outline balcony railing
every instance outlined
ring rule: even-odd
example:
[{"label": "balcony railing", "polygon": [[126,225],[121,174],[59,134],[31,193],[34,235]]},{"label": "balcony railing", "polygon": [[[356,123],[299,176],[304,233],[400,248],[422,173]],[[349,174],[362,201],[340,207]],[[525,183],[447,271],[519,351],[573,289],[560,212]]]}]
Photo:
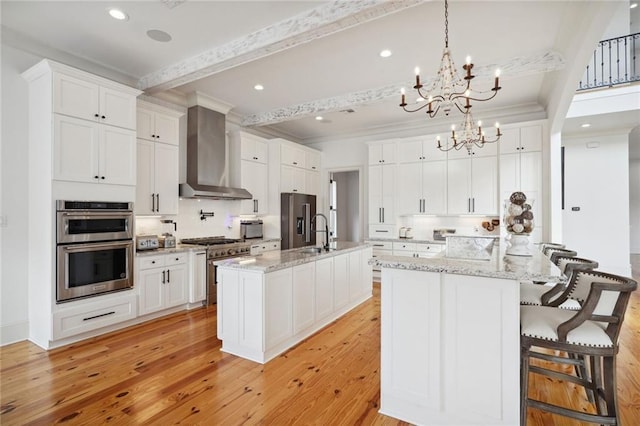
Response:
[{"label": "balcony railing", "polygon": [[640,66],[638,57],[640,48],[640,32],[628,35],[601,41],[600,41],[589,64],[587,65],[585,73],[579,84],[578,91],[612,86],[640,81]]}]

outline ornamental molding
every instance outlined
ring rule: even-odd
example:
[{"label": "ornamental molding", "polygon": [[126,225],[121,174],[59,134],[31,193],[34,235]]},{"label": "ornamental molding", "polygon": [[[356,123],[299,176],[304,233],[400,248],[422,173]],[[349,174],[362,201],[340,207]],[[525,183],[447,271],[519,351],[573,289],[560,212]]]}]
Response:
[{"label": "ornamental molding", "polygon": [[340,0],[325,4],[219,46],[213,48],[180,62],[143,76],[138,82],[137,87],[141,90],[152,93],[177,87],[229,69],[238,65],[256,60],[267,56],[338,32],[358,25],[423,3],[428,0]]}]

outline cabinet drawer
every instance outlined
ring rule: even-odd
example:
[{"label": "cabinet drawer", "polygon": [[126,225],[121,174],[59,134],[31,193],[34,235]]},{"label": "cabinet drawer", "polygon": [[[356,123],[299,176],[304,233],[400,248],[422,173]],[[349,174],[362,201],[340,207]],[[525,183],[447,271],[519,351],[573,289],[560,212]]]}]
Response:
[{"label": "cabinet drawer", "polygon": [[416,251],[419,252],[438,253],[444,250],[445,245],[443,244],[417,244],[417,246]]},{"label": "cabinet drawer", "polygon": [[93,303],[61,310],[53,313],[53,339],[55,340],[76,335],[132,319],[137,317],[137,307],[135,294],[126,296],[104,302]]},{"label": "cabinet drawer", "polygon": [[165,256],[165,264],[168,266],[173,265],[182,264],[187,262],[187,257],[188,257],[186,252],[181,252],[183,253],[176,253],[170,254]]},{"label": "cabinet drawer", "polygon": [[142,270],[153,268],[160,267],[165,265],[165,256],[161,255],[155,256],[140,256],[136,258],[138,265],[139,269]]},{"label": "cabinet drawer", "polygon": [[372,244],[373,248],[373,251],[376,252],[380,250],[392,250],[393,248],[393,242],[389,241],[388,242],[384,241],[368,241],[366,242]]},{"label": "cabinet drawer", "polygon": [[416,243],[398,242],[393,242],[393,249],[394,251],[398,250],[403,251],[408,251],[415,252],[417,244]]},{"label": "cabinet drawer", "polygon": [[396,234],[396,230],[395,225],[369,225],[369,238],[393,238]]}]

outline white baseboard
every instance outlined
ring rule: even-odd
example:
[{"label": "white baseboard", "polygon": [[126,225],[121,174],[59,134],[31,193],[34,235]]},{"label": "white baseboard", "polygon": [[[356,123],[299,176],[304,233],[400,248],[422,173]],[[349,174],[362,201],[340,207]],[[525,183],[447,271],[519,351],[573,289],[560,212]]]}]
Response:
[{"label": "white baseboard", "polygon": [[16,323],[0,326],[0,346],[3,346],[21,341],[28,339],[29,329],[29,325],[28,321],[24,321]]}]

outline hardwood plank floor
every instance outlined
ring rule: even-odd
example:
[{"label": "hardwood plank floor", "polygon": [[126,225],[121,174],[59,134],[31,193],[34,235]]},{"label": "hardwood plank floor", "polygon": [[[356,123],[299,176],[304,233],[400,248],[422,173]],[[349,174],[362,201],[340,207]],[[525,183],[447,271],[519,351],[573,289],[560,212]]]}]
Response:
[{"label": "hardwood plank floor", "polygon": [[[379,287],[374,285],[374,297],[283,355],[264,365],[251,362],[220,352],[220,341],[216,339],[216,309],[212,307],[177,314],[62,348],[46,352],[27,341],[0,348],[0,421],[1,425],[44,424],[214,424],[235,425],[240,424],[403,425],[407,423],[378,414],[380,377],[380,306]],[[632,298],[621,338],[621,347],[618,359],[618,388],[622,425],[640,425],[640,292],[636,292]],[[583,392],[572,385],[531,375],[531,390],[541,398],[570,406],[591,410]],[[528,415],[528,425],[575,425],[580,423],[530,409]],[[640,256],[633,256],[634,278],[640,277]]]}]

